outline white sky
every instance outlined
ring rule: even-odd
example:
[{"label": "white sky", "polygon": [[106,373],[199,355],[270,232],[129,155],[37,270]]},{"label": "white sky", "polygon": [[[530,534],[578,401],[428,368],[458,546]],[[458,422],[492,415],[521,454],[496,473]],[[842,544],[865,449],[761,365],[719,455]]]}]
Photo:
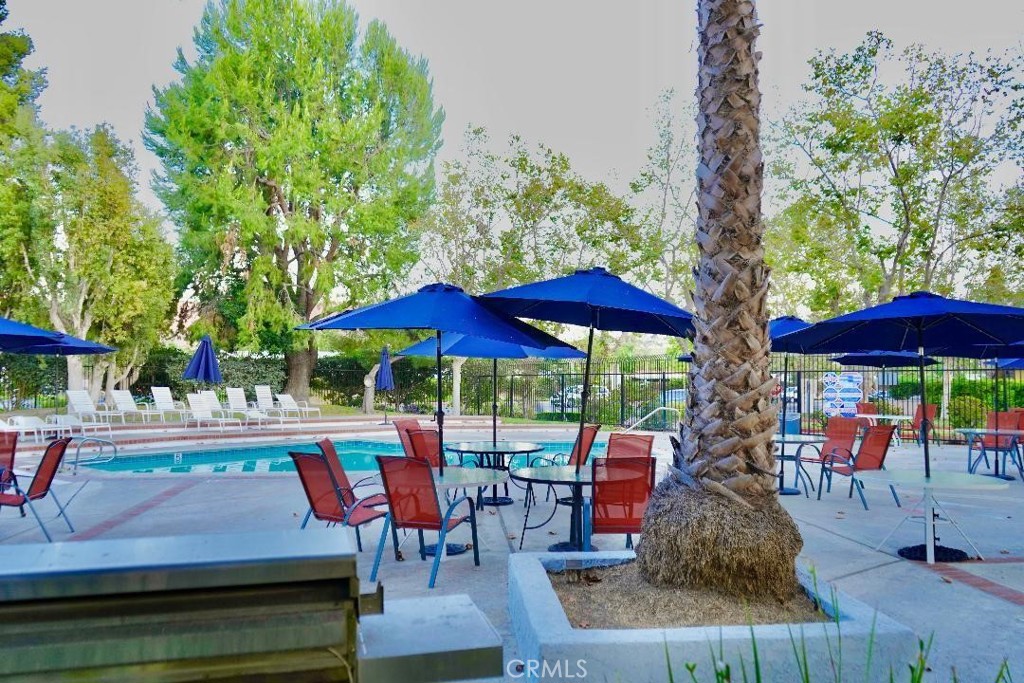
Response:
[{"label": "white sky", "polygon": [[[372,17],[383,19],[402,46],[429,59],[437,103],[447,110],[442,158],[457,156],[466,125],[485,125],[498,142],[514,130],[531,142],[543,142],[569,155],[578,169],[593,179],[627,181],[641,165],[654,133],[650,111],[662,89],[674,86],[684,98],[692,96],[695,68],[695,2],[660,0],[352,0],[365,24]],[[40,99],[42,118],[52,127],[88,127],[105,121],[134,146],[142,172],[143,200],[158,208],[147,181],[157,162],[140,144],[144,113],[153,85],[163,86],[175,76],[171,68],[177,46],[191,47],[192,32],[205,4],[200,0],[9,0],[10,17],[5,27],[23,27],[35,41],[36,51],[28,64],[48,69],[49,86]],[[951,52],[1024,46],[1024,2],[1020,0],[859,0],[762,0],[758,5],[763,28],[759,48],[764,54],[761,69],[766,114],[781,110],[798,97],[807,73],[806,60],[819,48],[851,49],[869,29],[880,28],[901,47],[910,41]]]}]

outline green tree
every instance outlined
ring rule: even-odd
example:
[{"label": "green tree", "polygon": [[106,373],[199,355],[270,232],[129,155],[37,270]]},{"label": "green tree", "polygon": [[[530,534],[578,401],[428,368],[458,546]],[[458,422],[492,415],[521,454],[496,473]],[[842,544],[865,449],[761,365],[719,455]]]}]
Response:
[{"label": "green tree", "polygon": [[484,128],[467,130],[464,160],[445,162],[441,171],[441,180],[436,203],[420,224],[422,264],[429,276],[461,286],[468,292],[478,293],[569,273],[575,269],[603,265],[618,274],[630,274],[646,259],[654,258],[653,250],[643,243],[632,207],[602,183],[588,181],[573,169],[567,156],[541,144],[533,148],[515,134],[502,155],[490,151]]},{"label": "green tree", "polygon": [[[19,273],[12,290],[27,312],[29,307],[58,331],[115,345],[121,350],[115,358],[106,357],[94,363],[90,388],[97,393],[106,374],[108,388],[129,381],[154,344],[170,313],[174,269],[172,249],[161,234],[159,218],[146,211],[136,197],[136,171],[131,150],[118,141],[108,126],[100,126],[88,132],[69,131],[46,135],[38,128],[19,150],[18,182],[32,189],[23,211],[2,225],[4,259],[18,263]],[[68,379],[70,388],[82,388],[85,380],[80,357],[68,357]]]},{"label": "green tree", "polygon": [[787,234],[776,240],[772,258],[809,277],[815,285],[825,287],[811,307],[829,313],[881,301],[915,288],[950,291],[963,279],[964,266],[996,227],[990,219],[999,192],[993,190],[998,168],[1020,163],[1024,157],[1024,86],[1020,80],[1021,54],[953,55],[927,52],[916,44],[898,53],[880,32],[872,32],[851,53],[822,52],[810,60],[811,77],[804,87],[812,99],[792,111],[776,130],[780,142],[788,145],[789,157],[777,167],[787,182],[789,204],[772,225],[773,233],[803,230],[799,240]]},{"label": "green tree", "polygon": [[190,63],[180,51],[175,66],[181,80],[155,93],[156,107],[147,113],[145,142],[164,165],[155,187],[178,227],[186,295],[196,303],[196,311],[225,343],[286,355],[288,392],[305,397],[317,355],[314,334],[293,332],[294,326],[311,320],[331,308],[363,304],[391,292],[416,259],[411,224],[427,208],[433,189],[432,160],[438,146],[443,114],[434,106],[427,64],[401,49],[382,23],[374,21],[360,33],[355,12],[340,0],[223,0],[209,4],[194,37],[198,57]]}]

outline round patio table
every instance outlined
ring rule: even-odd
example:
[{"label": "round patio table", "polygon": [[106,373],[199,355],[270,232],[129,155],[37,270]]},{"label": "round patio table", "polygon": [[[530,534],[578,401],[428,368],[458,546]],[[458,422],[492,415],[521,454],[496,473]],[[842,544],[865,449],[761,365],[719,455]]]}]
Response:
[{"label": "round patio table", "polygon": [[[799,486],[802,475],[800,471],[799,455],[804,446],[810,445],[820,452],[816,445],[825,443],[827,439],[824,435],[804,434],[776,434],[772,437],[775,443],[781,446],[790,445],[797,445],[797,451],[791,456],[786,456],[783,448],[779,456],[780,467],[779,476],[779,495],[798,495],[800,491]],[[786,487],[784,481],[786,461],[794,461],[794,487]]]},{"label": "round patio table", "polygon": [[[518,455],[529,455],[543,450],[543,446],[535,443],[519,441],[502,441],[485,440],[481,441],[460,442],[446,445],[446,450],[463,456],[468,455],[476,456],[481,468],[486,468],[499,471],[508,472],[508,465],[506,459]],[[478,508],[483,505],[496,506],[510,505],[513,501],[511,497],[498,495],[496,483],[492,488],[492,495],[478,498]],[[505,494],[509,493],[505,485]]]},{"label": "round patio table", "polygon": [[[924,494],[922,501],[925,532],[926,560],[928,564],[935,564],[935,540],[934,529],[936,508],[943,512],[946,518],[974,550],[979,559],[984,559],[978,549],[960,527],[935,499],[934,491],[995,491],[1009,488],[1008,482],[986,476],[943,471],[933,472],[931,477],[926,477],[923,472],[911,470],[878,470],[857,472],[856,476],[859,481],[922,489]],[[896,526],[876,547],[878,551],[904,522],[914,516],[912,510]]]},{"label": "round patio table", "polygon": [[1016,451],[1019,443],[1024,435],[1024,431],[1013,429],[989,429],[965,428],[955,430],[964,435],[968,443],[968,473],[974,473],[983,457],[988,459],[983,445],[977,459],[971,461],[971,455],[974,443],[978,441],[984,442],[984,437],[993,436],[998,444],[1000,437],[1011,439],[1006,449],[994,448],[994,473],[979,475],[992,477],[1011,482],[1015,477],[1000,470],[1000,453],[1005,459],[1007,452]]},{"label": "round patio table", "polygon": [[[577,474],[575,465],[555,466],[532,467],[513,469],[508,473],[511,479],[529,484],[546,485],[565,485],[571,487],[572,497],[569,540],[557,543],[548,547],[550,552],[578,551],[583,549],[582,529],[583,487],[592,485],[592,472],[590,466],[582,466]],[[524,525],[524,529],[536,529],[550,522],[554,515],[554,510],[551,516],[540,524],[531,527]],[[597,550],[592,544],[591,549]]]},{"label": "round patio table", "polygon": [[[491,486],[495,486],[508,480],[509,475],[507,471],[474,467],[446,466],[442,476],[437,468],[433,470],[435,486],[439,493],[449,489],[474,488],[479,490]],[[469,549],[465,544],[455,543],[446,543],[447,555],[457,555],[465,552]],[[436,544],[429,544],[425,546],[426,555],[436,555]],[[447,506],[441,506],[442,512]]]},{"label": "round patio table", "polygon": [[901,426],[903,422],[910,422],[914,420],[914,415],[896,414],[855,413],[854,417],[859,418],[867,419],[871,426],[877,425],[879,420],[884,420],[895,426],[894,439],[898,445],[902,445],[901,432]]}]

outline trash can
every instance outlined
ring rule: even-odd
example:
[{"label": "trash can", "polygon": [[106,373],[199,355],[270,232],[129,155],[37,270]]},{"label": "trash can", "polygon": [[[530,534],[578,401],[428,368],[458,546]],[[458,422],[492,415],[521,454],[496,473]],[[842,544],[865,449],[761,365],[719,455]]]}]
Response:
[{"label": "trash can", "polygon": [[786,411],[785,420],[785,424],[783,424],[783,417],[781,413],[779,415],[779,432],[783,434],[797,434],[801,433],[801,416],[799,413]]}]

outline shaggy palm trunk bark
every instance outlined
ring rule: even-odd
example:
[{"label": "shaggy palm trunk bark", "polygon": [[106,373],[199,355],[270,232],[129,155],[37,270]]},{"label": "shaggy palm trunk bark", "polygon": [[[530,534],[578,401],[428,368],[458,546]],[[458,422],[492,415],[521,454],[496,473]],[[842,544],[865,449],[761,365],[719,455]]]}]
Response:
[{"label": "shaggy palm trunk bark", "polygon": [[761,203],[763,168],[759,137],[758,55],[753,48],[759,28],[752,0],[698,0],[700,35],[698,99],[699,154],[697,239],[699,255],[693,299],[696,332],[687,409],[669,476],[657,487],[645,517],[644,535],[637,550],[639,569],[654,584],[702,587],[757,599],[767,597],[788,598],[796,589],[795,558],[802,546],[799,530],[777,499],[772,436],[777,426],[777,410],[769,398],[776,381],[770,374],[767,299],[770,275],[763,258]]}]

